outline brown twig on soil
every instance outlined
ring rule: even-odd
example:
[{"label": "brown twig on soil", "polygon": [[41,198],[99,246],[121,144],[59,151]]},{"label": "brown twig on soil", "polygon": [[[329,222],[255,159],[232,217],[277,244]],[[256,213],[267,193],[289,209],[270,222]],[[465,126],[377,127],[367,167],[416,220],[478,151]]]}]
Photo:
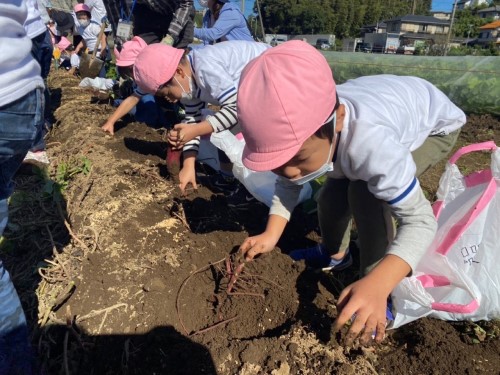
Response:
[{"label": "brown twig on soil", "polygon": [[182,319],[180,312],[180,297],[183,290],[188,281],[195,275],[206,270],[215,265],[224,262],[226,258],[224,258],[220,260],[209,264],[203,267],[196,270],[187,277],[182,283],[178,291],[176,299],[176,311],[178,316],[179,322],[184,331],[186,335],[189,335],[189,332],[185,326]]},{"label": "brown twig on soil", "polygon": [[[226,291],[230,295],[234,286],[239,277],[243,270],[246,263],[245,262],[241,262],[233,270],[233,267],[228,267],[232,270],[231,275]],[[229,258],[230,257],[226,258],[229,259]]]},{"label": "brown twig on soil", "polygon": [[81,205],[83,201],[86,197],[90,191],[93,185],[94,180],[89,180],[92,175],[92,167],[91,167],[87,175],[83,186],[84,186],[79,196],[76,200],[75,205],[77,205],[77,207],[81,207]]},{"label": "brown twig on soil", "polygon": [[70,374],[69,370],[68,359],[68,350],[69,332],[69,327],[71,327],[72,323],[71,312],[69,304],[67,307],[66,305],[66,325],[67,329],[65,333],[64,340],[64,346],[63,351],[64,359],[63,363],[64,363],[65,374],[68,375]]},{"label": "brown twig on soil", "polygon": [[200,334],[205,333],[220,326],[228,323],[238,318],[238,316],[237,315],[232,318],[226,319],[217,323],[214,324],[206,328],[202,329],[199,330],[188,335],[190,336],[194,336]]},{"label": "brown twig on soil", "polygon": [[264,299],[265,299],[265,295],[261,293],[247,292],[228,292],[228,295],[242,295],[251,296],[260,297]]},{"label": "brown twig on soil", "polygon": [[[175,212],[172,212],[173,215],[178,218],[189,231],[192,232],[192,231],[185,217],[185,215],[182,215]],[[184,213],[183,210],[182,212]]]},{"label": "brown twig on soil", "polygon": [[74,281],[71,281],[63,291],[55,298],[51,298],[48,303],[48,305],[43,315],[41,320],[40,327],[46,326],[45,325],[48,320],[49,315],[52,311],[57,309],[63,302],[67,300],[72,293],[74,289],[75,285]]},{"label": "brown twig on soil", "polygon": [[64,339],[64,343],[63,352],[64,358],[63,363],[64,361],[64,367],[65,373],[66,375],[70,375],[68,361],[68,356],[67,354],[68,350],[69,332],[70,331],[66,331],[65,334]]},{"label": "brown twig on soil", "polygon": [[71,226],[70,225],[66,219],[61,206],[60,202],[56,198],[56,205],[60,216],[63,220],[65,226],[73,239],[79,244],[86,250],[89,252],[90,250],[87,245],[76,236],[72,230]]},{"label": "brown twig on soil", "polygon": [[127,307],[127,304],[123,303],[119,303],[110,307],[99,310],[93,310],[87,314],[83,316],[80,316],[76,318],[76,322],[79,323],[83,321],[96,316],[102,313],[105,313],[120,307]]},{"label": "brown twig on soil", "polygon": [[70,275],[64,264],[64,262],[60,259],[59,254],[57,251],[56,245],[55,245],[54,241],[53,236],[48,226],[49,225],[46,225],[46,229],[49,235],[49,238],[52,245],[53,254],[58,263],[62,269],[66,277],[70,278]]}]

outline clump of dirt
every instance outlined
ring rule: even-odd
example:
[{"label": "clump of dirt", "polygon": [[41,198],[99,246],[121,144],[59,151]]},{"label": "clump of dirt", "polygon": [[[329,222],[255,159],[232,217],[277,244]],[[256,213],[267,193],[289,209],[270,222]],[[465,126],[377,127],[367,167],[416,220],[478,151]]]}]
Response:
[{"label": "clump of dirt", "polygon": [[[316,218],[297,209],[277,250],[245,266],[229,295],[226,288],[238,262],[235,253],[244,239],[264,230],[268,209],[257,203],[244,212],[229,209],[223,195],[214,193],[204,186],[184,197],[180,196],[175,180],[165,166],[166,145],[162,139],[162,132],[124,118],[113,137],[104,134],[99,127],[114,110],[108,103],[93,103],[89,94],[75,88],[78,80],[55,71],[50,80],[57,123],[48,140],[51,163],[49,174],[55,188],[63,187],[61,196],[45,189],[48,181],[41,176],[26,173],[18,177],[18,190],[35,197],[27,207],[27,198],[18,199],[18,208],[12,212],[12,224],[21,223],[36,213],[35,220],[22,227],[11,226],[6,235],[14,249],[4,259],[15,280],[28,316],[41,363],[47,374],[274,374],[403,374],[498,373],[500,350],[498,324],[482,325],[485,335],[478,340],[471,336],[475,326],[471,323],[451,323],[429,319],[422,319],[391,333],[382,345],[368,348],[340,346],[331,330],[336,313],[335,302],[341,288],[356,276],[351,269],[344,278],[308,271],[302,263],[295,263],[285,254],[291,249],[310,245],[320,238]],[[499,143],[500,127],[499,119],[473,116],[462,132],[460,144],[494,138]],[[424,176],[423,185],[432,197],[443,166],[432,169]],[[29,273],[14,266],[24,254],[32,254],[38,245],[39,250],[23,266]],[[464,166],[471,168],[479,162],[473,160]],[[225,260],[231,253],[231,265]]]}]

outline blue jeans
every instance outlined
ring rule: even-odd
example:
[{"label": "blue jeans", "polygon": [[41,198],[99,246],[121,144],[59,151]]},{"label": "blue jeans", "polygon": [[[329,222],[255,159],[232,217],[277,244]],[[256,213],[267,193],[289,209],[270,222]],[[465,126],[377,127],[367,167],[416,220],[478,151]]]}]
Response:
[{"label": "blue jeans", "polygon": [[[40,87],[21,98],[0,108],[0,236],[2,235],[8,221],[8,206],[7,199],[12,194],[13,188],[12,178],[20,166],[28,150],[41,134],[41,129],[43,125],[43,114],[44,102],[43,91]],[[0,260],[0,374],[32,374],[32,356],[25,316],[18,297],[8,273]]]},{"label": "blue jeans", "polygon": [[[47,31],[32,39],[32,48],[31,53],[34,58],[39,64],[41,68],[41,76],[44,80],[45,86],[44,97],[45,95],[45,102],[44,115],[45,119],[49,119],[50,115],[50,95],[47,83],[47,78],[49,74],[53,55],[53,48],[50,33],[47,29]],[[36,151],[45,150],[44,136],[46,132],[46,128],[42,128],[42,135],[38,141],[31,147],[30,151]]]}]

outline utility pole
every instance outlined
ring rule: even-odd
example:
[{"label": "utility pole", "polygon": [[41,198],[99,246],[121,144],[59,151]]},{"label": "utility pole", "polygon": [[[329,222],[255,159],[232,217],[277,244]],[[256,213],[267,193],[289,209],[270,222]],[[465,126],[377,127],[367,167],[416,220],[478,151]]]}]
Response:
[{"label": "utility pole", "polygon": [[260,7],[260,3],[259,0],[256,0],[257,9],[258,9],[259,18],[261,29],[263,42],[265,42],[265,33],[264,29],[262,16]]},{"label": "utility pole", "polygon": [[241,0],[241,11],[244,15],[245,13],[245,0]]},{"label": "utility pole", "polygon": [[450,40],[452,32],[453,25],[455,16],[456,8],[458,0],[455,0],[454,3],[451,18],[449,29],[447,36],[444,53],[443,55],[446,56],[448,52]]}]

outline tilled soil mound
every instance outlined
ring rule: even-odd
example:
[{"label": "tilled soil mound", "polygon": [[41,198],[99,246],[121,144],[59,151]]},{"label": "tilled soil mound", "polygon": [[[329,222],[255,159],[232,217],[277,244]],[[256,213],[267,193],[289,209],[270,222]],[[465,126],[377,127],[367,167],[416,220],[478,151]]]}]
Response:
[{"label": "tilled soil mound", "polygon": [[[48,139],[48,151],[52,162],[49,172],[50,179],[24,170],[18,177],[18,192],[14,199],[10,225],[6,235],[11,247],[4,258],[18,288],[33,329],[33,341],[46,374],[455,374],[497,373],[500,366],[499,325],[491,322],[455,323],[423,319],[390,333],[381,346],[344,348],[337,343],[339,337],[331,334],[331,325],[336,315],[335,300],[343,285],[356,276],[350,272],[335,277],[307,270],[302,263],[294,263],[286,254],[290,249],[310,245],[319,239],[316,218],[297,209],[278,250],[242,267],[237,255],[237,248],[246,237],[261,232],[265,226],[267,209],[258,203],[243,212],[228,208],[223,195],[214,193],[204,185],[182,198],[164,163],[166,148],[161,132],[126,118],[113,136],[105,135],[99,127],[114,110],[109,104],[91,100],[91,95],[77,88],[78,80],[55,71],[50,78],[56,123]],[[500,142],[500,122],[492,117],[471,117],[462,134],[461,144],[490,139]],[[422,183],[432,198],[443,168],[438,166],[423,177]]]}]

